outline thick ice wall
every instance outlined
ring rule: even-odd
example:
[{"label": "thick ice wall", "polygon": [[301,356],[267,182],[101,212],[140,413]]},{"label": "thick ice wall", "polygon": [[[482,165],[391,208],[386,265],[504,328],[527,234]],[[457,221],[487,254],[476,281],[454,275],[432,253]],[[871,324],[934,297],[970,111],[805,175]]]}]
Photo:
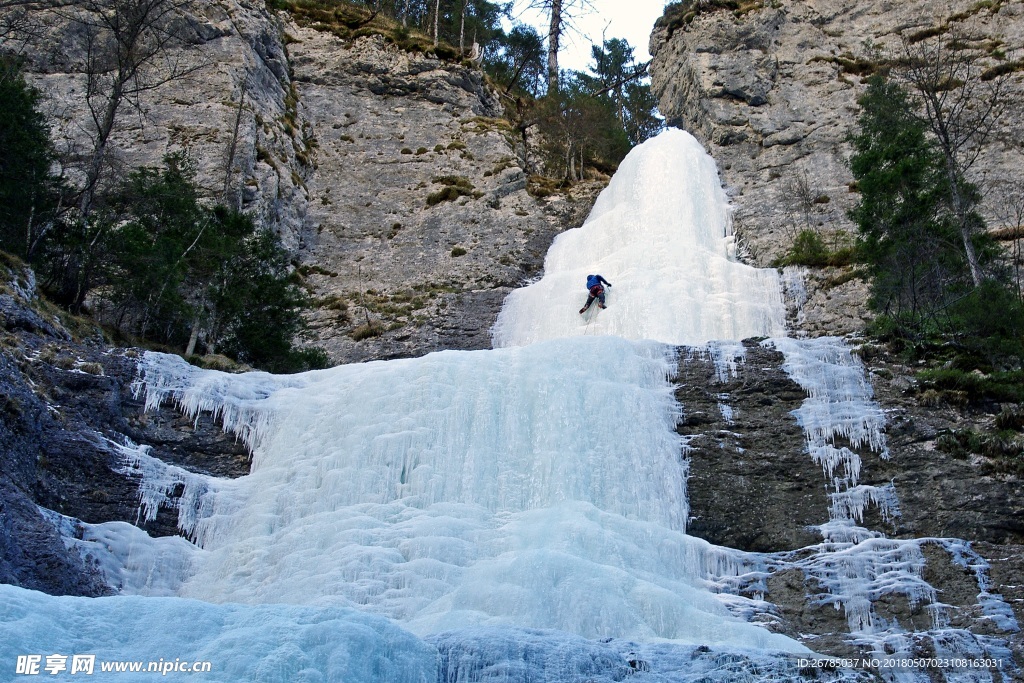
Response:
[{"label": "thick ice wall", "polygon": [[[678,345],[698,345],[713,340],[731,340],[783,334],[785,317],[780,280],[775,270],[753,268],[731,259],[730,210],[713,160],[689,133],[671,129],[633,149],[621,164],[608,187],[602,192],[584,226],[559,235],[548,252],[543,279],[509,295],[494,327],[494,344],[498,347],[526,345],[544,339],[592,334],[613,335],[631,339],[651,339]],[[577,312],[586,299],[585,280],[590,273],[599,273],[614,284],[609,293],[609,306],[588,325]]]},{"label": "thick ice wall", "polygon": [[[202,371],[188,375],[183,386],[170,388],[166,375],[174,376],[183,360],[149,353],[145,381],[166,395],[176,395],[188,411],[200,407],[224,414],[227,427],[251,436],[255,445],[252,478],[288,474],[290,485],[279,492],[290,497],[310,476],[310,488],[333,504],[380,503],[413,498],[423,505],[440,502],[476,504],[493,511],[522,511],[569,500],[590,502],[601,509],[682,529],[687,515],[679,458],[680,443],[673,429],[678,413],[666,378],[673,370],[670,351],[656,344],[634,344],[614,338],[490,352],[443,352],[422,358],[341,366],[304,377],[251,374],[238,376]],[[215,387],[215,395],[202,395],[196,387]]]},{"label": "thick ice wall", "polygon": [[[0,584],[0,658],[6,672],[13,673],[18,655],[43,655],[38,678],[54,678],[44,670],[49,654],[66,655],[64,672],[60,680],[159,680],[156,674],[101,673],[101,662],[141,662],[145,673],[148,662],[210,662],[210,673],[186,673],[185,679],[201,681],[259,681],[267,683],[287,683],[321,681],[357,681],[361,683],[423,683],[437,680],[437,650],[385,619],[343,607],[316,608],[285,605],[218,605],[177,598],[110,597],[106,598],[54,597],[12,586]],[[94,672],[70,675],[73,655],[95,655]],[[183,677],[177,671],[167,679]]]},{"label": "thick ice wall", "polygon": [[[803,651],[797,643],[734,618],[700,580],[716,557],[705,542],[685,536],[685,467],[674,426],[679,414],[667,378],[675,361],[665,345],[604,337],[551,341],[530,346],[478,352],[443,352],[422,358],[346,366],[286,379],[188,371],[166,356],[147,357],[146,382],[185,405],[221,412],[236,429],[255,438],[253,472],[245,478],[207,488],[195,534],[205,548],[182,594],[214,601],[359,604],[362,608],[401,620],[421,635],[479,624],[555,629],[590,637],[671,638],[688,642]],[[193,389],[199,385],[213,388],[208,396]]]}]

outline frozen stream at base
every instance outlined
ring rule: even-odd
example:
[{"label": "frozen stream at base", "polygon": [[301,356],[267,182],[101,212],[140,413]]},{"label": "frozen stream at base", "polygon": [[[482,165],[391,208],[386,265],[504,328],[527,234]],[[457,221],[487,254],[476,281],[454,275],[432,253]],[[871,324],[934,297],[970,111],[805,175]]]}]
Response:
[{"label": "frozen stream at base", "polygon": [[[677,361],[673,344],[709,343],[724,377],[738,361],[738,339],[784,332],[781,286],[775,271],[753,269],[730,258],[729,209],[712,161],[688,133],[669,131],[632,151],[582,227],[559,236],[549,254],[543,279],[510,295],[495,327],[496,350],[434,353],[422,358],[352,365],[290,376],[232,375],[190,367],[175,355],[147,354],[143,367],[147,402],[173,401],[189,414],[212,411],[253,450],[252,472],[234,481],[196,475],[151,458],[145,446],[118,445],[128,471],[141,475],[141,515],[150,516],[180,489],[179,526],[196,542],[152,538],[124,523],[87,526],[79,547],[92,554],[123,593],[165,597],[55,598],[0,585],[0,663],[29,652],[94,653],[99,660],[209,659],[215,666],[207,680],[240,681],[463,682],[690,681],[798,681],[804,645],[744,620],[765,605],[719,591],[762,577],[765,562],[685,535],[687,462],[675,426],[680,413],[669,381]],[[855,509],[871,496],[856,488],[857,455],[834,447],[832,436],[865,433],[864,442],[878,448],[881,422],[860,377],[838,413],[830,409],[830,390],[846,398],[850,391],[827,385],[802,416],[815,458],[838,479],[835,509]],[[576,312],[584,297],[583,278],[595,270],[614,282],[610,307],[586,326]],[[790,363],[818,361],[805,347],[778,340]],[[834,565],[814,565],[827,587]],[[914,580],[912,559],[894,570]],[[831,584],[862,590],[844,574]],[[856,681],[867,674],[849,671],[837,675]]]}]

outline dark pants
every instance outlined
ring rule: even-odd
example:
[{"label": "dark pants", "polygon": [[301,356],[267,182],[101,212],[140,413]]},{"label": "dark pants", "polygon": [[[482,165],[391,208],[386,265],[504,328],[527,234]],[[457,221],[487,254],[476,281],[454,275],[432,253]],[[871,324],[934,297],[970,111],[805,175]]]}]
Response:
[{"label": "dark pants", "polygon": [[[596,298],[600,301],[601,306],[605,306],[605,291],[603,287],[596,287],[591,290],[584,308],[584,310],[588,309]],[[595,289],[598,292],[595,294]]]}]

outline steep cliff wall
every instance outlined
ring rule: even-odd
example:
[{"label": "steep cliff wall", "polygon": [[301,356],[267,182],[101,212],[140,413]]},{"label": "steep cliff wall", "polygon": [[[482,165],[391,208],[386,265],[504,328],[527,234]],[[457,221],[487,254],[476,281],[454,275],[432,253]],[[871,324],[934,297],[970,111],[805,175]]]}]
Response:
[{"label": "steep cliff wall", "polygon": [[[857,98],[864,88],[860,61],[897,53],[900,34],[910,35],[932,29],[954,30],[992,48],[985,65],[1013,65],[1024,53],[1024,4],[1018,2],[891,2],[883,0],[863,2],[777,0],[757,4],[748,12],[708,9],[688,15],[680,9],[702,3],[681,3],[661,20],[650,38],[652,85],[668,123],[693,132],[714,156],[735,205],[735,228],[751,262],[764,266],[783,254],[801,228],[818,230],[830,244],[855,230],[846,213],[858,198],[847,164],[851,151],[847,139],[856,126]],[[983,209],[994,227],[1006,213],[1005,201],[1024,175],[1015,152],[1021,146],[1020,73],[1010,76],[1009,109],[974,168],[972,177],[990,191]],[[859,328],[867,317],[863,284],[826,273],[813,275],[802,326],[815,333],[845,333]]]},{"label": "steep cliff wall", "polygon": [[485,87],[479,70],[400,50],[373,36],[347,42],[327,32],[291,25],[287,28],[293,75],[301,113],[316,141],[312,157],[314,166],[304,185],[311,200],[299,253],[308,282],[323,306],[312,318],[316,341],[340,361],[416,355],[445,348],[489,348],[489,329],[506,293],[542,267],[544,255],[555,234],[583,220],[598,186],[582,186],[570,197],[557,194],[541,200],[527,192],[526,153],[521,136],[503,119],[497,98]]},{"label": "steep cliff wall", "polygon": [[[477,67],[404,50],[375,34],[343,39],[322,25],[297,25],[287,12],[271,12],[261,2],[219,1],[195,4],[176,30],[185,41],[153,69],[156,80],[170,74],[171,64],[186,64],[188,73],[123,104],[110,142],[108,178],[139,165],[158,165],[167,153],[184,152],[196,162],[199,182],[208,198],[238,207],[280,235],[317,306],[309,315],[312,331],[307,341],[325,347],[334,363],[420,354],[444,348],[489,347],[488,331],[507,291],[540,270],[546,248],[555,234],[583,220],[601,183],[538,199],[527,192],[528,151],[521,137],[502,116],[501,107]],[[25,44],[30,79],[39,89],[70,179],[80,183],[89,155],[93,129],[85,96],[89,58],[86,25],[64,12],[46,14],[47,34]]]}]

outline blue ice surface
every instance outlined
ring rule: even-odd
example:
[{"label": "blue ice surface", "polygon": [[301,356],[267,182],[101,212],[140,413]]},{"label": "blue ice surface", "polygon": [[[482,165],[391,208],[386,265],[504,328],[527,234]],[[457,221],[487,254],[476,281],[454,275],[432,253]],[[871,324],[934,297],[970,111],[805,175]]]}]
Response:
[{"label": "blue ice surface", "polygon": [[[166,679],[204,681],[280,683],[415,683],[436,681],[437,649],[386,619],[345,607],[313,607],[276,604],[260,605],[214,604],[183,598],[122,596],[94,598],[56,597],[8,585],[0,585],[0,680],[74,680],[111,681],[154,680],[165,678],[157,673],[132,674],[100,671],[100,661],[210,661],[210,673],[169,674]],[[93,676],[65,673],[54,675],[41,671],[40,676],[19,676],[15,674],[18,655],[49,655],[90,654],[97,656]]]},{"label": "blue ice surface", "polygon": [[[8,585],[0,585],[0,681],[37,680],[34,676],[14,674],[19,655],[47,655],[95,654],[95,672],[82,680],[109,681],[182,680],[259,683],[607,683],[628,680],[632,683],[767,681],[786,683],[804,680],[797,654],[661,642],[640,644],[620,639],[593,640],[561,631],[507,627],[474,627],[439,633],[422,640],[388,619],[347,607],[217,604],[183,598],[123,596],[95,598],[53,596]],[[210,673],[102,673],[100,662],[158,662],[211,662]],[[866,680],[864,671],[827,670],[820,680]],[[67,671],[54,675],[39,671],[44,680],[78,680]]]}]

